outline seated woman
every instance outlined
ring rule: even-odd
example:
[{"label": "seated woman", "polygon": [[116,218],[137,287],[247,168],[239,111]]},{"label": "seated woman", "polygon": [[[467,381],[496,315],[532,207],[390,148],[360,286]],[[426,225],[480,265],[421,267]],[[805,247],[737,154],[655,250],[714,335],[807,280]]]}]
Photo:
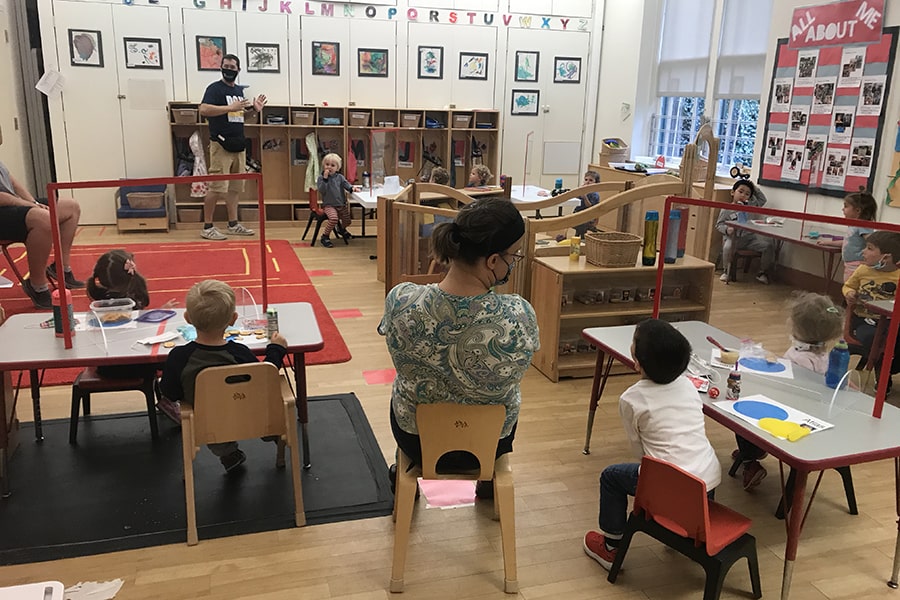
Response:
[{"label": "seated woman", "polygon": [[[397,373],[392,390],[390,418],[393,434],[399,448],[416,464],[421,464],[421,446],[416,424],[416,406],[425,403],[502,404],[506,407],[506,418],[497,449],[497,456],[511,452],[520,406],[520,382],[540,344],[534,310],[526,300],[516,294],[496,294],[493,288],[507,282],[514,267],[521,258],[520,249],[525,224],[519,212],[507,199],[482,198],[461,208],[454,221],[435,225],[432,237],[434,258],[447,266],[447,274],[439,284],[400,283],[386,297],[384,315],[377,331],[385,337]],[[467,453],[441,462],[442,469],[477,469]],[[479,482],[475,493],[480,497],[491,497],[493,489],[489,482]]]}]

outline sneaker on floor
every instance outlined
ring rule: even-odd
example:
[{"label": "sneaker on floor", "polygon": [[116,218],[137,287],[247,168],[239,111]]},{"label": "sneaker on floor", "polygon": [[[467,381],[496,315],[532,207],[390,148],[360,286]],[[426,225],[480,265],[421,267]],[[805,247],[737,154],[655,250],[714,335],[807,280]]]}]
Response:
[{"label": "sneaker on floor", "polygon": [[220,461],[225,469],[226,473],[230,473],[241,465],[246,461],[246,456],[242,450],[237,450],[225,456],[220,457]]},{"label": "sneaker on floor", "polygon": [[[739,449],[735,449],[731,454],[732,461],[740,460],[741,454]],[[762,460],[768,456],[768,452],[762,452],[760,456],[755,457],[755,460]]]},{"label": "sneaker on floor", "polygon": [[157,409],[168,418],[179,426],[181,423],[180,402],[174,402],[166,398],[162,397],[157,401]]},{"label": "sneaker on floor", "polygon": [[729,283],[729,275],[727,271],[723,272],[719,279],[721,281],[725,283]]},{"label": "sneaker on floor", "polygon": [[205,228],[201,230],[201,237],[205,239],[210,240],[218,241],[227,240],[227,236],[223,234],[215,227],[211,227],[209,228]]},{"label": "sneaker on floor", "polygon": [[[76,279],[71,271],[65,271],[64,274],[65,284],[68,289],[78,289],[85,288],[86,286],[85,282]],[[56,273],[56,267],[55,263],[51,263],[46,269],[46,274],[48,278],[54,281],[58,281]]]},{"label": "sneaker on floor", "polygon": [[617,549],[607,549],[605,541],[605,536],[598,532],[594,531],[590,531],[585,534],[583,542],[583,548],[585,553],[596,561],[605,569],[609,572],[616,557]]},{"label": "sneaker on floor", "polygon": [[477,480],[475,488],[475,495],[477,499],[489,500],[494,498],[494,486],[492,480]]},{"label": "sneaker on floor", "polygon": [[746,492],[759,485],[762,480],[767,476],[767,470],[757,461],[750,461],[752,462],[745,463],[743,471],[743,487]]},{"label": "sneaker on floor", "polygon": [[42,291],[36,291],[31,283],[30,279],[25,279],[22,284],[23,289],[32,301],[35,308],[42,310],[48,310],[52,309],[52,297],[49,288]]},{"label": "sneaker on floor", "polygon": [[768,275],[765,273],[760,273],[756,276],[756,280],[760,283],[765,285],[769,285],[770,281]]},{"label": "sneaker on floor", "polygon": [[321,245],[324,247],[329,248],[333,248],[333,244],[329,237],[325,237],[327,236],[322,236],[320,240]]},{"label": "sneaker on floor", "polygon": [[234,235],[251,236],[255,235],[255,231],[251,229],[244,227],[241,223],[237,223],[233,226],[227,226],[227,234]]}]

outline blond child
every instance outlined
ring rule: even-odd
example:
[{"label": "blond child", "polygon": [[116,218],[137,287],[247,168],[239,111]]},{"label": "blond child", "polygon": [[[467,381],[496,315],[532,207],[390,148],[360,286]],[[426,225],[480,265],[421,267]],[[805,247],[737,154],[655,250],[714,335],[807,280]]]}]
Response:
[{"label": "blond child", "polygon": [[[850,226],[843,240],[836,241],[831,239],[819,240],[817,244],[822,245],[842,248],[842,257],[844,264],[844,281],[848,280],[853,273],[862,263],[862,253],[866,243],[866,237],[874,231],[872,228]],[[877,212],[877,204],[873,196],[862,187],[858,192],[847,195],[844,199],[842,213],[845,218],[869,221],[875,221]]]},{"label": "blond child", "polygon": [[[579,212],[591,207],[599,203],[600,197],[597,192],[591,192],[583,196],[579,197],[580,202],[579,206],[575,208],[573,212]],[[597,218],[592,220],[575,226],[574,228],[576,235],[582,238],[589,231],[595,231],[598,222]],[[600,176],[598,172],[591,170],[584,173],[583,182],[584,186],[600,183]]]},{"label": "blond child", "polygon": [[334,153],[329,153],[322,160],[322,172],[318,178],[317,183],[319,202],[328,219],[324,226],[321,238],[322,247],[332,248],[333,244],[330,239],[331,232],[337,228],[339,233],[346,242],[353,237],[346,229],[351,223],[352,218],[345,192],[360,191],[361,187],[351,185],[340,172],[342,165],[342,160],[340,156]]},{"label": "blond child", "polygon": [[490,170],[486,165],[481,164],[472,166],[466,187],[481,187],[486,186],[493,177],[493,175]]},{"label": "blond child", "polygon": [[[193,404],[195,391],[195,380],[198,373],[207,367],[257,362],[258,360],[248,347],[232,340],[225,340],[224,333],[236,320],[238,315],[235,309],[235,293],[228,284],[215,280],[205,280],[192,286],[187,295],[184,317],[187,322],[193,324],[197,333],[196,340],[172,349],[167,358],[160,383],[160,391],[169,401]],[[235,440],[207,445],[210,451],[218,457],[226,472],[231,472],[245,462],[246,457]],[[283,335],[277,332],[271,336],[264,359],[280,368],[286,352],[287,342]],[[267,441],[278,441],[276,436],[262,438]]]}]

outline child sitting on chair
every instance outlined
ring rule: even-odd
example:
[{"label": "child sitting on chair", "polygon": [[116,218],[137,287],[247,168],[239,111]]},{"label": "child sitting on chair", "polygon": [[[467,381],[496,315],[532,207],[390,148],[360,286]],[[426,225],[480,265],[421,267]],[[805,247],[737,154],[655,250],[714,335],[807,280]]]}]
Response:
[{"label": "child sitting on chair", "polygon": [[[619,409],[627,437],[636,456],[648,456],[672,463],[703,480],[709,493],[721,482],[721,469],[715,453],[706,436],[702,402],[692,382],[683,375],[690,358],[691,346],[687,339],[669,323],[655,319],[648,319],[638,324],[635,330],[631,351],[634,362],[641,379],[620,396]],[[590,531],[583,537],[584,552],[609,571],[614,560],[627,520],[628,497],[636,494],[640,463],[609,465],[600,476],[599,532]]]},{"label": "child sitting on chair", "polygon": [[[592,192],[580,197],[580,205],[572,211],[578,213],[599,203],[600,197],[597,192]],[[577,236],[583,238],[588,231],[596,231],[598,220],[595,219],[575,226],[574,229]],[[600,183],[600,175],[596,171],[590,170],[584,174],[583,185],[590,185]]]},{"label": "child sitting on chair", "polygon": [[[791,332],[791,346],[783,357],[796,365],[824,375],[828,368],[830,346],[840,337],[843,330],[843,310],[834,304],[828,296],[807,292],[796,292],[790,302],[788,325]],[[748,491],[757,486],[768,474],[759,461],[766,457],[767,453],[742,437],[735,435],[738,447],[732,454],[732,460],[742,462],[742,482],[744,490]]]},{"label": "child sitting on chair", "polygon": [[450,177],[449,172],[445,168],[441,167],[434,167],[431,171],[429,179],[429,183],[444,185],[449,185]]},{"label": "child sitting on chair", "polygon": [[[167,358],[160,384],[161,393],[171,401],[194,403],[195,381],[198,372],[208,367],[257,362],[257,358],[248,347],[232,340],[225,341],[225,330],[235,323],[238,315],[235,309],[235,293],[228,284],[215,280],[206,280],[193,285],[187,294],[184,317],[187,322],[194,325],[197,333],[196,340],[172,349]],[[207,445],[210,451],[218,457],[226,472],[231,472],[245,462],[246,456],[235,441]],[[287,345],[286,339],[278,332],[272,335],[266,349],[265,360],[281,368]],[[264,440],[278,442],[277,435]]]},{"label": "child sitting on chair", "polygon": [[[759,272],[756,277],[757,281],[763,284],[769,284],[769,273],[775,262],[775,242],[773,238],[746,231],[732,226],[728,222],[745,222],[754,217],[745,211],[722,208],[716,223],[716,228],[723,236],[723,244],[722,257],[724,271],[719,280],[728,283],[731,274],[730,270],[733,264],[735,251],[744,250],[751,250],[761,253]],[[733,186],[731,194],[734,205],[757,207],[764,206],[766,202],[765,195],[747,179],[739,179]]]},{"label": "child sitting on chair", "polygon": [[[868,361],[877,328],[878,315],[872,312],[858,302],[894,299],[900,277],[897,263],[900,258],[900,233],[884,231],[876,231],[866,236],[866,245],[862,253],[864,263],[858,267],[844,284],[842,291],[853,312],[850,319],[851,334],[860,344],[851,348],[861,353],[858,365],[865,365]],[[895,348],[894,356],[890,371],[892,375],[900,371],[900,355]],[[879,357],[876,367],[876,386],[881,362]],[[892,381],[888,380],[887,393],[892,390]],[[900,346],[900,336],[897,344]]]},{"label": "child sitting on chair", "polygon": [[468,182],[466,186],[467,188],[476,187],[482,187],[487,186],[489,182],[493,177],[493,175],[488,167],[482,164],[478,164],[473,166],[470,172]]},{"label": "child sitting on chair", "polygon": [[352,222],[351,213],[345,192],[360,191],[361,187],[351,185],[340,172],[342,165],[342,160],[340,156],[334,153],[329,153],[322,160],[322,172],[318,178],[317,183],[320,204],[328,219],[324,226],[321,241],[323,247],[332,248],[333,244],[329,238],[332,230],[341,235],[346,243],[352,236],[346,229]]}]

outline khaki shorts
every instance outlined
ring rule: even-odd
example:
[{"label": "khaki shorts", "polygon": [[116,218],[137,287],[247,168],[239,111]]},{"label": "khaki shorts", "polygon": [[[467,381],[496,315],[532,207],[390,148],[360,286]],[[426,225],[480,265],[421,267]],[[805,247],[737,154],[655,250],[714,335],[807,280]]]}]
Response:
[{"label": "khaki shorts", "polygon": [[[242,173],[246,172],[244,151],[234,153],[226,151],[218,142],[210,141],[210,158],[208,168],[208,173],[214,175],[236,173]],[[233,180],[229,181],[209,181],[209,192],[222,193],[227,191],[240,193],[244,191],[244,180]]]}]

